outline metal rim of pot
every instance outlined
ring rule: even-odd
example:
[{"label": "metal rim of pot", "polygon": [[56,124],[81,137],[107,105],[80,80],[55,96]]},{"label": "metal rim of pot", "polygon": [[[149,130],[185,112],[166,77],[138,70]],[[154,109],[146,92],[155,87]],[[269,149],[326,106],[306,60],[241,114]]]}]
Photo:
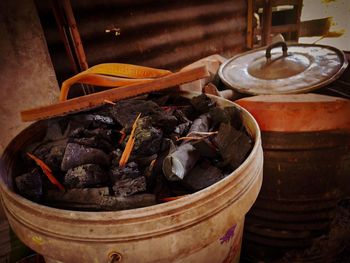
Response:
[{"label": "metal rim of pot", "polygon": [[[304,93],[318,89],[336,80],[344,71],[348,64],[345,54],[340,50],[330,46],[310,44],[288,44],[285,42],[278,42],[267,46],[236,55],[221,65],[218,73],[222,81],[227,87],[240,93],[253,95],[274,94],[293,94]],[[276,50],[280,46],[282,50]]]}]

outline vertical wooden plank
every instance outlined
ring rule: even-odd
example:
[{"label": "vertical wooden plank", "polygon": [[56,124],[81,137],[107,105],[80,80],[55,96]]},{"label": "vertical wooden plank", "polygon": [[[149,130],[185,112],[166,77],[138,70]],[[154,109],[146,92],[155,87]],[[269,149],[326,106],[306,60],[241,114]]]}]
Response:
[{"label": "vertical wooden plank", "polygon": [[271,25],[272,21],[272,1],[270,0],[265,0],[263,14],[263,19],[262,17],[263,22],[262,31],[262,45],[266,45],[270,44]]},{"label": "vertical wooden plank", "polygon": [[80,70],[85,70],[89,67],[88,66],[84,49],[80,36],[74,15],[70,1],[71,0],[64,0],[61,2],[70,30],[70,32],[74,41],[74,45],[75,49],[79,62]]},{"label": "vertical wooden plank", "polygon": [[249,48],[253,48],[254,40],[253,42],[254,37],[253,30],[253,24],[254,6],[254,0],[248,0],[247,3],[247,40],[246,40],[248,49]]},{"label": "vertical wooden plank", "polygon": [[300,25],[301,15],[303,4],[303,0],[298,0],[298,4],[294,6],[296,13],[296,25],[297,25],[296,40],[298,41],[300,34]]}]

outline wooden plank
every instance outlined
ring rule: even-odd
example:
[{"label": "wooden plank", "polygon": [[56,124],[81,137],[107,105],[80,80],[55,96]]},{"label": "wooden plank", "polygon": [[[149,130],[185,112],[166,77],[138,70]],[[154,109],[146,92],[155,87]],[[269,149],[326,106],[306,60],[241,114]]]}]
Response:
[{"label": "wooden plank", "polygon": [[264,11],[263,10],[262,23],[262,46],[270,44],[271,27],[272,19],[272,4],[270,0],[265,0]]},{"label": "wooden plank", "polygon": [[114,101],[125,99],[140,95],[163,90],[182,84],[211,76],[205,66],[195,68],[182,71],[165,76],[146,83],[134,84],[122,87],[116,88],[68,100],[51,105],[27,110],[21,112],[22,121],[31,121],[49,118],[57,116],[61,116],[67,114],[96,107],[105,104],[105,100]]},{"label": "wooden plank", "polygon": [[294,6],[296,13],[296,20],[297,30],[297,34],[296,38],[298,41],[300,34],[300,29],[301,19],[301,15],[303,4],[303,0],[298,0],[298,3]]},{"label": "wooden plank", "polygon": [[253,42],[254,36],[253,23],[254,5],[253,0],[248,0],[247,3],[247,34],[246,38],[247,47],[249,48],[253,48]]}]

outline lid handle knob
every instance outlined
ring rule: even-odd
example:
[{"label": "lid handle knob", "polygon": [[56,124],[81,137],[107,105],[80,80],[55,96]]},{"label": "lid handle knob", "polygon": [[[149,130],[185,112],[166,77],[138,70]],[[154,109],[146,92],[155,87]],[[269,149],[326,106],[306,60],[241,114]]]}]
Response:
[{"label": "lid handle knob", "polygon": [[265,55],[268,61],[269,60],[271,59],[271,50],[274,48],[282,46],[280,47],[282,47],[283,55],[284,57],[288,56],[288,52],[286,51],[288,51],[287,44],[285,42],[282,41],[278,42],[277,42],[270,45],[266,48],[266,55]]}]

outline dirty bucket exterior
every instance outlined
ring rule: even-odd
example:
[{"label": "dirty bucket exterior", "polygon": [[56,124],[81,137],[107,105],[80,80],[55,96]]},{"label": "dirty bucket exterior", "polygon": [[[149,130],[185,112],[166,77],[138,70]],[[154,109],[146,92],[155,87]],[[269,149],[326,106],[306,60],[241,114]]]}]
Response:
[{"label": "dirty bucket exterior", "polygon": [[[24,243],[38,253],[44,256],[47,262],[107,262],[111,260],[123,262],[239,262],[242,235],[245,215],[253,204],[261,187],[263,159],[260,134],[257,123],[247,111],[243,110],[243,119],[248,131],[254,139],[255,143],[251,153],[241,166],[228,176],[219,182],[209,187],[191,195],[168,203],[142,208],[115,212],[81,212],[56,209],[37,204],[20,196],[13,191],[12,176],[20,164],[16,162],[16,156],[21,148],[31,140],[33,136],[39,136],[45,125],[44,121],[35,123],[17,136],[7,148],[3,157],[5,171],[2,172],[1,191],[4,208],[10,224],[17,235]],[[213,97],[220,106],[234,106],[232,102],[219,98]],[[195,95],[186,92],[185,96],[190,97]]]},{"label": "dirty bucket exterior", "polygon": [[282,256],[287,251],[306,248],[312,244],[313,239],[327,233],[337,202],[345,196],[350,194],[350,132],[349,128],[350,102],[346,100],[332,97],[312,94],[269,96],[260,96],[243,99],[237,102],[253,113],[259,123],[262,130],[262,141],[264,153],[264,182],[256,202],[247,215],[244,236],[244,259],[248,262],[256,262],[263,259],[273,260]]}]

